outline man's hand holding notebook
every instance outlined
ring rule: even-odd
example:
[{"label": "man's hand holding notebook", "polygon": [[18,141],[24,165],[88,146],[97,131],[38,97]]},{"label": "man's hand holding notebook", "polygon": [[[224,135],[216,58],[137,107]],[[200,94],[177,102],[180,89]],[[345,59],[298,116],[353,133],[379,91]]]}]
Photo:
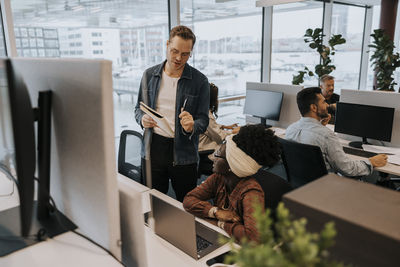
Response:
[{"label": "man's hand holding notebook", "polygon": [[148,115],[155,121],[156,121],[158,127],[165,132],[168,137],[173,138],[174,136],[174,132],[172,128],[171,129],[170,124],[167,118],[142,102],[140,102],[140,109]]}]

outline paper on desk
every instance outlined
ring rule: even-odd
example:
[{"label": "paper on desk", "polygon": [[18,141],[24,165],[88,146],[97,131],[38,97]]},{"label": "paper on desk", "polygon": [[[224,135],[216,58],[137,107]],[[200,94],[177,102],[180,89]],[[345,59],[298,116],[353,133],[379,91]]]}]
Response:
[{"label": "paper on desk", "polygon": [[383,146],[369,145],[363,144],[362,146],[364,150],[376,153],[387,154],[391,154],[396,155],[400,157],[400,148],[388,147]]},{"label": "paper on desk", "polygon": [[275,133],[276,136],[281,136],[285,134],[285,129],[276,127],[272,127],[272,129]]},{"label": "paper on desk", "polygon": [[398,155],[389,155],[387,161],[388,159],[388,162],[393,164],[400,165],[400,156]]},{"label": "paper on desk", "polygon": [[167,118],[142,102],[140,102],[140,109],[147,114],[155,121],[157,122],[157,126],[163,131],[166,133],[168,137],[173,138],[174,138],[174,132],[170,126],[170,124]]}]

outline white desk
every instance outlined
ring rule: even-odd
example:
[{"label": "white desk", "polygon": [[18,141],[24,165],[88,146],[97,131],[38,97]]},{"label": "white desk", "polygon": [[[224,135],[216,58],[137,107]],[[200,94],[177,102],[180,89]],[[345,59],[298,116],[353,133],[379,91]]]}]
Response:
[{"label": "white desk", "polygon": [[18,251],[4,257],[0,258],[0,266],[6,266],[10,267],[15,266],[21,266],[40,267],[47,266],[51,267],[55,266],[59,267],[82,266],[102,266],[106,267],[123,266],[103,250],[87,240],[71,232],[68,232],[55,237]]},{"label": "white desk", "polygon": [[[82,266],[123,266],[102,249],[85,239],[72,232],[68,232],[42,242],[41,242],[10,254],[4,257],[0,257],[0,266],[5,266],[9,267],[18,266],[42,267],[47,266],[51,267],[55,266],[59,267]],[[0,198],[0,211],[18,206],[19,202],[17,187],[14,185],[14,193]],[[2,196],[12,192],[12,182],[5,177],[0,171],[0,191]]]},{"label": "white desk", "polygon": [[[225,244],[199,260],[196,260],[157,235],[154,232],[150,227],[145,227],[145,232],[147,255],[147,262],[149,267],[170,266],[178,267],[197,266],[207,266],[206,261],[226,252],[230,250],[229,244]],[[177,207],[183,209],[182,203],[153,189],[150,192],[160,198]],[[226,232],[218,227],[206,221],[196,217],[196,220],[204,224],[208,227],[223,235],[228,236]]]},{"label": "white desk", "polygon": [[225,244],[209,254],[199,260],[194,259],[182,251],[158,236],[149,227],[145,227],[145,234],[147,249],[147,257],[148,267],[172,266],[177,267],[200,266],[207,266],[206,261],[215,257],[221,254],[230,250],[229,244]]},{"label": "white desk", "polygon": [[[392,163],[387,163],[385,166],[381,167],[374,168],[374,170],[390,174],[396,175],[400,175],[400,165],[390,164]],[[284,132],[285,130],[281,128],[273,127],[271,128],[276,131],[276,135],[281,138],[284,138],[285,136]],[[345,154],[350,158],[354,160],[365,160],[366,158],[354,155],[349,154]],[[340,142],[341,142],[342,146],[348,146],[348,145],[350,141],[339,138]],[[334,125],[329,124],[325,127],[327,127],[333,131],[334,129]]]}]

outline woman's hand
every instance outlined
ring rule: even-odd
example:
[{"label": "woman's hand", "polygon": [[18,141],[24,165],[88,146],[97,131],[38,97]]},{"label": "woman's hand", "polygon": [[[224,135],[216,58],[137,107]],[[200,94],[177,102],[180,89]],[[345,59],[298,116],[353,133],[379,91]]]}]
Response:
[{"label": "woman's hand", "polygon": [[221,129],[230,129],[231,130],[239,126],[238,125],[236,122],[235,124],[229,125],[223,125],[222,124]]},{"label": "woman's hand", "polygon": [[218,209],[216,213],[215,212],[215,216],[219,221],[230,222],[236,222],[240,221],[240,217],[233,211],[227,210]]}]

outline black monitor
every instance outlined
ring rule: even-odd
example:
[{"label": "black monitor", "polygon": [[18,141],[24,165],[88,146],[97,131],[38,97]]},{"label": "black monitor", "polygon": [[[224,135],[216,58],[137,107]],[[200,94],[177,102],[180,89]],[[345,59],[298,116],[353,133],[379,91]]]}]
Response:
[{"label": "black monitor", "polygon": [[357,136],[364,138],[362,142],[351,142],[350,146],[362,148],[362,143],[367,144],[367,138],[370,138],[382,141],[391,141],[394,113],[395,109],[386,107],[338,102],[336,107],[335,124],[335,132]]},{"label": "black monitor", "polygon": [[29,234],[31,226],[34,196],[34,176],[36,164],[34,122],[33,110],[28,92],[24,84],[13,71],[10,60],[0,60],[0,85],[1,109],[1,126],[0,130],[2,138],[0,146],[0,162],[3,167],[3,171],[7,171],[10,173],[16,173],[16,179],[20,202],[19,213],[21,225],[20,224],[21,235],[25,237]]},{"label": "black monitor", "polygon": [[283,96],[283,92],[276,92],[264,90],[246,90],[246,99],[243,113],[246,114],[251,115],[255,117],[261,118],[261,123],[267,126],[266,121],[267,119],[277,121],[279,121],[280,113],[282,104]]}]

